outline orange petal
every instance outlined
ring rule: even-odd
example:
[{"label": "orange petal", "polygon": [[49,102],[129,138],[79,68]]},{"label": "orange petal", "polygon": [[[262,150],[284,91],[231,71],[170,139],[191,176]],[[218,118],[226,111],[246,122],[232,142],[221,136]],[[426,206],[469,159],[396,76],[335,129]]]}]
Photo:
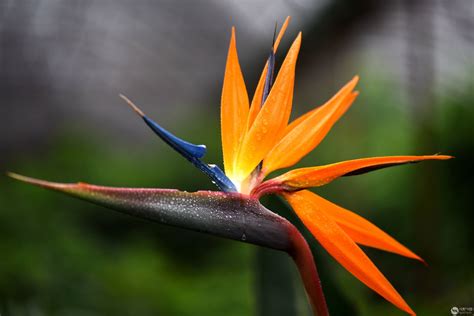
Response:
[{"label": "orange petal", "polygon": [[[265,82],[268,64],[268,60],[265,65],[255,91],[250,108],[247,125],[247,129],[250,129],[256,117],[260,110]],[[275,53],[284,34],[290,21],[290,16],[288,16],[283,24],[275,41],[273,48]]]},{"label": "orange petal", "polygon": [[403,164],[419,162],[425,160],[445,160],[453,158],[452,156],[440,155],[428,155],[424,156],[392,156],[367,158],[351,160],[322,166],[303,168],[293,170],[269,181],[280,184],[288,190],[293,190],[311,187],[315,187],[324,185],[342,176],[356,175],[384,168]]},{"label": "orange petal", "polygon": [[240,144],[244,135],[249,109],[249,100],[238,58],[235,39],[235,28],[233,27],[227,59],[221,101],[221,132],[223,152],[224,164],[226,174],[232,175],[234,171],[234,166]]},{"label": "orange petal", "polygon": [[275,82],[265,102],[257,116],[254,123],[245,136],[240,151],[236,168],[237,178],[242,180],[246,178],[263,159],[275,144],[278,139],[279,131],[285,128],[288,121],[291,110],[292,97],[291,96],[293,89],[296,63],[299,50],[301,43],[301,32],[295,40],[290,49],[282,65]]},{"label": "orange petal", "polygon": [[413,315],[415,314],[396,290],[354,241],[339,226],[331,217],[327,215],[318,203],[319,201],[312,192],[305,190],[296,192],[283,194],[305,226],[309,229],[314,236],[329,253],[346,269],[362,282],[390,302],[402,310]]},{"label": "orange petal", "polygon": [[358,81],[357,75],[347,84],[330,100],[322,106],[305,114],[288,125],[281,140],[277,144],[264,159],[262,171],[265,175],[277,169],[291,166],[295,164],[318,145],[324,138],[334,124],[348,109],[358,94],[357,92],[352,92]]},{"label": "orange petal", "polygon": [[421,258],[369,221],[362,217],[327,200],[313,193],[312,200],[319,206],[319,210],[323,212],[338,224],[352,240],[359,244],[379,249],[397,254],[425,262]]},{"label": "orange petal", "polygon": [[356,76],[341,89],[325,104],[321,106],[319,106],[312,110],[302,115],[294,120],[289,124],[288,125],[285,130],[285,135],[287,134],[293,129],[310,116],[316,112],[317,112],[324,108],[325,105],[327,105],[332,102],[337,98],[341,96],[345,95],[346,92],[351,91],[353,90],[359,79],[359,78],[360,77]]},{"label": "orange petal", "polygon": [[275,54],[276,52],[278,47],[284,34],[285,33],[289,23],[292,17],[288,16],[287,17],[282,25],[282,26],[277,37],[273,46],[274,50]]}]

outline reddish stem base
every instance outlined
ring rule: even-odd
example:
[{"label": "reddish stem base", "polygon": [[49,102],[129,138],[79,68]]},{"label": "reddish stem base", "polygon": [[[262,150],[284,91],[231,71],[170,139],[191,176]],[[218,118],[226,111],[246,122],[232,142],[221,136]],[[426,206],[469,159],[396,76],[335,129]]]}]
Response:
[{"label": "reddish stem base", "polygon": [[288,252],[295,262],[297,266],[307,293],[315,316],[329,316],[329,312],[327,306],[325,297],[322,288],[321,283],[314,259],[310,248],[304,237],[302,235],[292,224],[289,228],[289,234],[293,245],[292,249]]}]

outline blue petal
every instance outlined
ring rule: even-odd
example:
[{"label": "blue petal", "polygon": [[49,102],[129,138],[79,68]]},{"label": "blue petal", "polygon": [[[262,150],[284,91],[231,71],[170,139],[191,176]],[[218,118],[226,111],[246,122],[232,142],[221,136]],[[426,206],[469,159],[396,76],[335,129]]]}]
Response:
[{"label": "blue petal", "polygon": [[191,158],[185,157],[193,164],[210,178],[213,183],[220,189],[225,192],[238,192],[235,186],[233,183],[218,166],[211,164],[207,164],[196,158]]},{"label": "blue petal", "polygon": [[237,192],[236,187],[220,168],[215,165],[209,165],[199,160],[206,154],[206,145],[196,145],[183,140],[177,137],[163,128],[158,124],[146,116],[135,104],[122,94],[120,96],[145,122],[159,137],[205,174],[224,192]]},{"label": "blue petal", "polygon": [[215,184],[226,192],[237,192],[237,190],[234,184],[217,165],[213,164],[209,164],[206,166],[208,166],[210,170],[213,174],[213,178],[215,182]]},{"label": "blue petal", "polygon": [[264,89],[262,97],[262,105],[263,105],[269,94],[273,83],[273,79],[275,63],[275,56],[273,48],[272,49],[268,58],[268,65],[265,82]]},{"label": "blue petal", "polygon": [[183,140],[177,137],[169,132],[163,128],[158,124],[152,120],[145,116],[143,118],[146,123],[160,138],[177,151],[183,155],[192,157],[201,158],[206,154],[206,145],[196,145]]},{"label": "blue petal", "polygon": [[196,145],[183,140],[177,137],[168,131],[155,122],[144,115],[141,117],[151,129],[164,141],[184,157],[196,167],[206,174],[218,188],[225,192],[238,192],[235,186],[232,182],[218,166],[214,165],[209,165],[199,160],[206,154],[206,145]]}]

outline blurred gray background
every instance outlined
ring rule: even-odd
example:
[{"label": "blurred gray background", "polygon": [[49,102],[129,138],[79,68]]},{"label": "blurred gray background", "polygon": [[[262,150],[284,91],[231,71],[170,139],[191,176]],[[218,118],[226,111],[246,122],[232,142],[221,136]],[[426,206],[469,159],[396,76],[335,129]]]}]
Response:
[{"label": "blurred gray background", "polygon": [[400,87],[393,92],[409,99],[413,106],[422,107],[425,100],[447,92],[451,94],[457,92],[460,84],[471,78],[474,58],[473,5],[472,0],[442,1],[347,1],[338,0],[218,1],[101,1],[87,0],[71,2],[50,0],[38,1],[23,1],[5,0],[0,3],[0,95],[3,103],[1,111],[0,149],[4,160],[13,149],[44,143],[46,137],[59,126],[72,125],[95,128],[100,133],[128,135],[136,140],[143,139],[147,131],[136,128],[136,123],[116,95],[122,92],[134,100],[150,114],[164,122],[182,120],[196,105],[215,116],[219,108],[219,97],[231,25],[236,25],[240,59],[251,96],[271,42],[275,22],[282,22],[287,15],[294,16],[283,42],[288,45],[299,30],[303,30],[303,48],[299,64],[295,112],[306,110],[320,103],[356,73],[379,72],[388,76]]}]

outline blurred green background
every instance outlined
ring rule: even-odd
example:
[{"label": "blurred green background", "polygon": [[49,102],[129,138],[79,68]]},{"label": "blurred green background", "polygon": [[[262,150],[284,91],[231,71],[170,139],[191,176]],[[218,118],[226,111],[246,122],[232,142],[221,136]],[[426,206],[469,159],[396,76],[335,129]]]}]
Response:
[{"label": "blurred green background", "polygon": [[[271,40],[274,22],[290,15],[294,16],[281,50],[287,48],[298,30],[303,30],[303,44],[298,65],[293,117],[323,103],[357,72],[361,77],[358,100],[317,149],[297,165],[308,166],[377,155],[444,153],[457,157],[452,161],[423,163],[383,170],[360,176],[341,179],[315,191],[336,203],[366,217],[425,259],[428,265],[368,248],[363,248],[419,315],[449,315],[452,306],[474,307],[473,247],[474,243],[472,206],[474,143],[474,85],[472,3],[455,0],[451,6],[425,1],[390,1],[384,5],[373,1],[305,1],[265,3],[204,1],[199,5],[187,0],[178,4],[171,1],[103,2],[89,0],[76,5],[54,2],[5,1],[0,4],[0,87],[2,123],[0,130],[1,169],[59,182],[84,182],[112,186],[176,188],[189,191],[215,189],[208,179],[162,143],[116,96],[124,92],[161,124],[183,138],[208,146],[207,162],[221,163],[219,115],[219,98],[230,27],[236,24],[240,59],[251,96]],[[309,315],[308,303],[295,267],[285,254],[140,220],[71,198],[16,182],[2,175],[0,185],[0,315]],[[349,274],[303,229],[313,249],[332,315],[404,315]],[[266,198],[263,203],[302,227],[286,205],[278,199]]]}]

